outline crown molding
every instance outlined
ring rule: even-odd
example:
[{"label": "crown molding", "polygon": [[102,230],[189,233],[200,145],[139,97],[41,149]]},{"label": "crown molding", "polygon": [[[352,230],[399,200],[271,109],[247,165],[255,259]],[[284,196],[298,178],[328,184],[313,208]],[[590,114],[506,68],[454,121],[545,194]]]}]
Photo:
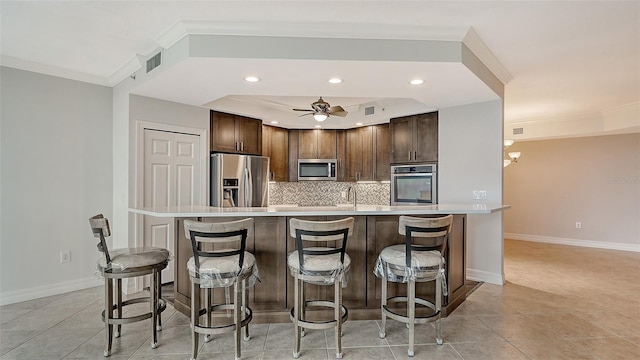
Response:
[{"label": "crown molding", "polygon": [[139,54],[137,54],[114,72],[111,75],[108,80],[111,87],[115,86],[123,80],[133,75],[137,71],[142,68],[147,58]]},{"label": "crown molding", "polygon": [[446,27],[378,24],[365,23],[361,24],[330,23],[322,22],[230,22],[189,21],[179,20],[154,40],[164,48],[168,48],[188,35],[223,35],[256,36],[295,37],[336,38],[380,39],[462,41],[470,27]]},{"label": "crown molding", "polygon": [[462,41],[476,56],[499,80],[505,85],[511,81],[513,77],[503,64],[500,61],[487,46],[474,29],[471,26],[466,33]]},{"label": "crown molding", "polygon": [[103,77],[67,69],[58,67],[35,62],[13,57],[2,54],[0,57],[0,65],[2,66],[9,67],[32,72],[78,81],[112,87],[108,78]]}]

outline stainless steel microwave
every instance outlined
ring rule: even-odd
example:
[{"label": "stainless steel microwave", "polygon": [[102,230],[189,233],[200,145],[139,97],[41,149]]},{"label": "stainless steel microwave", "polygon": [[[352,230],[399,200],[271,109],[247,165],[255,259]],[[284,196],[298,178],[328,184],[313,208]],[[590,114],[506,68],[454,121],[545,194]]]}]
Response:
[{"label": "stainless steel microwave", "polygon": [[298,159],[298,181],[305,181],[310,180],[317,181],[337,181],[337,159]]}]

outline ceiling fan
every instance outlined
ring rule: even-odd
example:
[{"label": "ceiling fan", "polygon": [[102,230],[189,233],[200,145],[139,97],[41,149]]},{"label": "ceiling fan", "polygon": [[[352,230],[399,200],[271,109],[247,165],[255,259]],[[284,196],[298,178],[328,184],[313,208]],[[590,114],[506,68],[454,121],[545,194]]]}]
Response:
[{"label": "ceiling fan", "polygon": [[322,96],[316,101],[311,104],[311,109],[292,109],[295,111],[307,111],[308,113],[299,116],[313,115],[314,119],[318,121],[323,121],[327,119],[330,115],[344,117],[349,113],[340,106],[330,106],[330,104],[322,99]]}]

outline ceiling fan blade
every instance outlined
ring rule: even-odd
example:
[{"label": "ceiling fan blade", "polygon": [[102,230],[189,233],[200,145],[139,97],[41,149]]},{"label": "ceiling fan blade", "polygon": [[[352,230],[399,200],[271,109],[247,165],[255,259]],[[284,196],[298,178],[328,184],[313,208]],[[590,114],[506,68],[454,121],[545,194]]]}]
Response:
[{"label": "ceiling fan blade", "polygon": [[315,110],[309,109],[297,109],[295,108],[291,110],[296,111],[308,111],[312,112]]},{"label": "ceiling fan blade", "polygon": [[344,110],[345,109],[340,106],[334,106],[329,109],[329,114],[341,117],[345,117],[348,113],[348,112]]},{"label": "ceiling fan blade", "polygon": [[309,115],[313,115],[314,113],[315,112],[311,112],[304,114],[298,116],[300,117]]},{"label": "ceiling fan blade", "polygon": [[342,111],[340,112],[330,112],[331,117],[332,116],[344,117],[349,113],[346,111]]}]

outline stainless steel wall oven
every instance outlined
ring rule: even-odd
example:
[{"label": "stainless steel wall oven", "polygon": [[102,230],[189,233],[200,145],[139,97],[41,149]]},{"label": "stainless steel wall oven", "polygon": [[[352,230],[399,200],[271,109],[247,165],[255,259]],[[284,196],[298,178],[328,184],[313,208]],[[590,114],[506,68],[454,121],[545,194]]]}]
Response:
[{"label": "stainless steel wall oven", "polygon": [[437,204],[437,177],[436,164],[409,165],[399,165],[391,167],[391,205],[424,205]]}]

